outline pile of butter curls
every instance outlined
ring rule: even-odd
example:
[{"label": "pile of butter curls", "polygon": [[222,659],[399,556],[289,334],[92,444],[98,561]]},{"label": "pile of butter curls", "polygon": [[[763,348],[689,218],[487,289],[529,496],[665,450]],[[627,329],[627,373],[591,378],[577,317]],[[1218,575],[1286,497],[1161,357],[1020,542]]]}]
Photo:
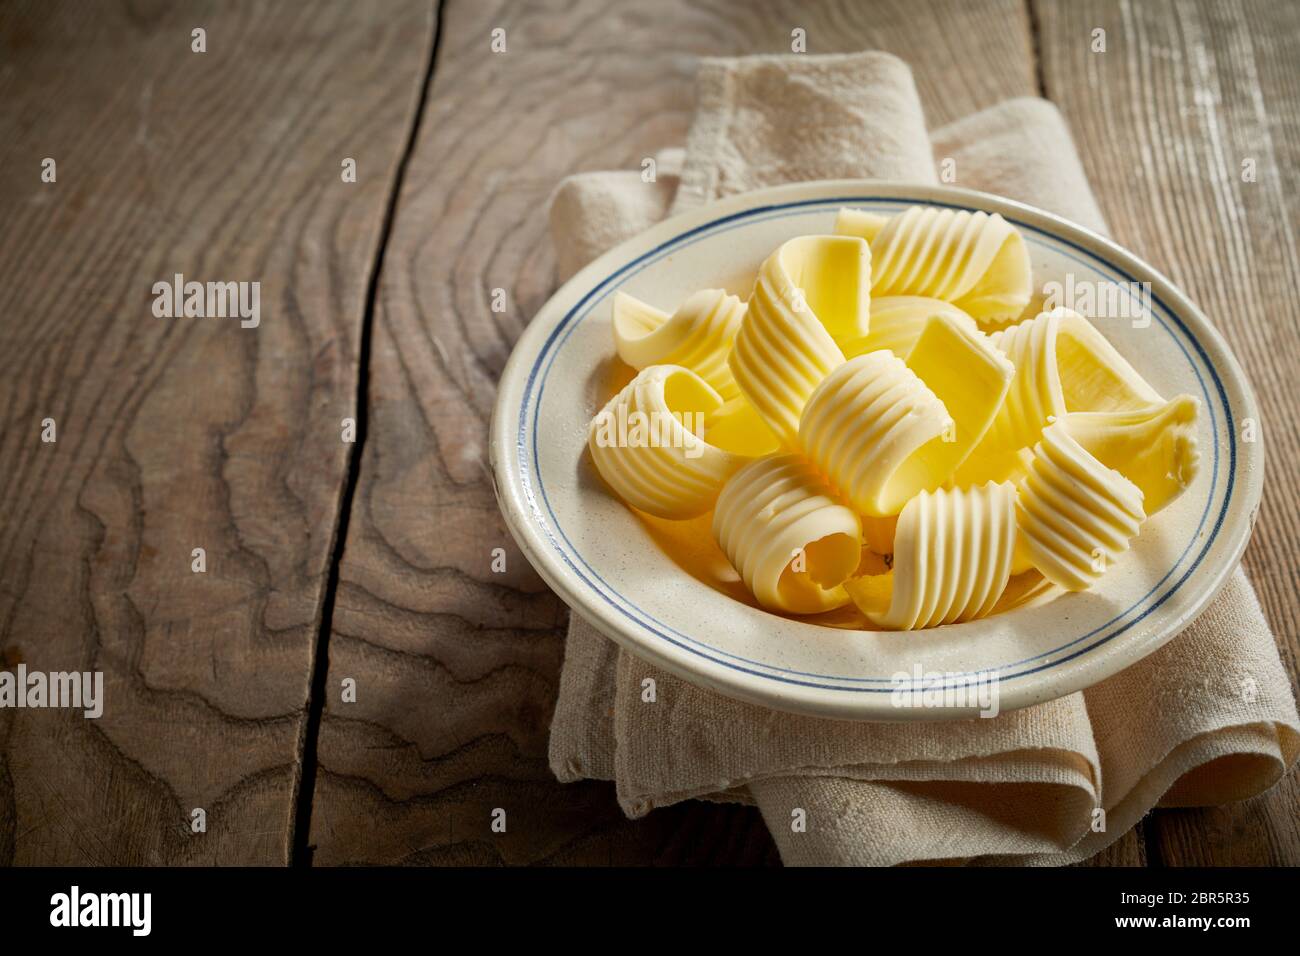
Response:
[{"label": "pile of butter curls", "polygon": [[1030,258],[1021,234],[998,214],[915,206],[893,217],[841,209],[832,235],[799,236],[784,243],[762,265],[747,303],[717,288],[694,293],[671,314],[619,292],[612,307],[616,354],[639,373],[592,419],[588,446],[598,472],[627,505],[663,519],[690,519],[713,511],[713,537],[761,607],[788,614],[817,614],[853,603],[878,628],[908,630],[972,620],[994,613],[1013,575],[1037,575],[1044,586],[1076,591],[1093,587],[1127,549],[1145,519],[1170,503],[1196,475],[1198,400],[1185,394],[1165,401],[1083,316],[1062,307],[1021,320],[1033,294]]}]

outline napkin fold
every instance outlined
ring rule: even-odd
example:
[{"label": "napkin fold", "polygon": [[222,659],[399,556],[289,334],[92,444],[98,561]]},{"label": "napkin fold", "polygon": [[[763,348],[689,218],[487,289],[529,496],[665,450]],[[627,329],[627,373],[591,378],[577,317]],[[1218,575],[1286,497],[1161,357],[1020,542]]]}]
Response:
[{"label": "napkin fold", "polygon": [[[1207,611],[1173,641],[1135,665],[1086,691],[990,719],[908,724],[824,720],[768,710],[689,684],[620,649],[573,613],[550,738],[550,765],[559,780],[613,779],[621,807],[632,818],[688,798],[757,804],[787,865],[878,865],[945,861],[1062,864],[1087,858],[1120,837],[1154,806],[1208,805],[1250,797],[1277,783],[1300,751],[1300,724],[1291,687],[1254,591],[1240,567]],[[635,172],[588,173],[565,179],[552,199],[551,226],[563,278],[615,244],[673,213],[736,193],[792,181],[834,178],[873,178],[933,183],[942,168],[951,182],[1032,203],[1104,233],[1106,228],[1063,120],[1052,103],[1035,99],[1011,100],[928,134],[909,67],[888,53],[702,60],[697,83],[697,113],[685,149],[658,153],[654,182]],[[642,680],[656,679],[657,703],[641,703]]]}]

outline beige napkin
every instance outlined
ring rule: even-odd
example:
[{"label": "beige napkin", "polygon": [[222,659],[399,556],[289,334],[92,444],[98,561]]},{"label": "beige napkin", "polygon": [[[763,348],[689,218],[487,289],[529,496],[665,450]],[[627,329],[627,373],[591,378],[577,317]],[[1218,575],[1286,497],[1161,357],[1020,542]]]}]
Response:
[{"label": "beige napkin", "polygon": [[[1285,671],[1251,585],[1239,568],[1211,607],[1179,637],[1137,665],[1085,692],[983,721],[901,724],[830,721],[775,712],[698,688],[623,652],[575,614],[572,618],[550,742],[550,763],[559,780],[613,779],[622,808],[633,817],[689,797],[754,803],[759,807],[787,864],[881,864],[949,860],[1061,864],[1084,859],[1116,840],[1155,805],[1204,805],[1251,797],[1277,782],[1300,750],[1300,719]],[[935,166],[954,171],[956,183],[1033,203],[1105,232],[1068,131],[1050,102],[1028,99],[1009,101],[927,135],[915,87],[906,64],[884,53],[827,57],[765,57],[703,61],[698,82],[698,112],[685,150],[660,153],[656,181],[647,184],[639,173],[593,173],[569,178],[558,188],[552,207],[552,231],[565,277],[608,247],[675,212],[736,192],[797,180],[860,177],[936,182]],[[657,680],[657,702],[642,703],[641,686],[647,676]]]}]

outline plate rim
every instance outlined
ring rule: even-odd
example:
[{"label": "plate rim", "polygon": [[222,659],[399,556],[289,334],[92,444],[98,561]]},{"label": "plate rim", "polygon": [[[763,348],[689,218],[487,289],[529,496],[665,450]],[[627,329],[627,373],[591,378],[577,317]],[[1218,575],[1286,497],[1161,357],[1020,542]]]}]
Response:
[{"label": "plate rim", "polygon": [[[947,203],[1022,218],[1051,236],[1081,245],[1100,262],[1149,282],[1203,352],[1205,364],[1216,371],[1235,410],[1225,429],[1235,437],[1235,423],[1247,417],[1258,419],[1258,407],[1250,381],[1225,339],[1195,304],[1168,277],[1109,238],[1047,210],[1001,196],[962,187],[864,179],[807,181],[747,192],[677,214],[620,243],[580,270],[549,297],[519,338],[500,377],[489,437],[489,454],[494,491],[509,531],[532,567],[572,610],[609,638],[682,679],[761,706],[817,716],[878,721],[962,719],[974,715],[974,708],[897,708],[885,696],[789,684],[761,674],[738,670],[676,647],[638,622],[628,621],[612,609],[547,546],[546,534],[532,517],[524,480],[513,465],[519,446],[512,433],[527,391],[530,368],[556,327],[576,304],[637,257],[731,216],[790,201],[833,198],[836,192],[872,191],[881,199]],[[1105,643],[1105,649],[1067,661],[1051,673],[1022,675],[999,684],[1000,710],[1006,711],[1062,697],[1090,686],[1139,661],[1176,636],[1197,617],[1226,584],[1250,540],[1261,497],[1266,455],[1262,433],[1248,465],[1242,453],[1232,474],[1241,497],[1226,508],[1222,530],[1226,556],[1214,564],[1198,564],[1185,586],[1195,591],[1182,610],[1151,634],[1135,640]]]}]

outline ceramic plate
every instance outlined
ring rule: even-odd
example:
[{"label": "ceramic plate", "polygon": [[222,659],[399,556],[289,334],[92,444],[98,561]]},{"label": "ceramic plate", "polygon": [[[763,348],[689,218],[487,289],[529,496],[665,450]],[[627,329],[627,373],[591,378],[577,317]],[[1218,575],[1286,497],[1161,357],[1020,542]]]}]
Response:
[{"label": "ceramic plate", "polygon": [[[793,185],[742,195],[672,218],[607,253],[572,279],[542,308],[518,343],[502,377],[489,443],[498,499],[511,531],[531,564],[574,610],[634,654],[697,684],[773,708],[831,717],[882,720],[967,718],[983,707],[969,692],[973,682],[995,676],[1001,710],[1046,701],[1090,686],[1153,652],[1185,627],[1225,583],[1249,539],[1263,480],[1263,443],[1247,440],[1258,410],[1239,363],[1199,310],[1156,270],[1109,241],[1043,210],[965,189],[839,180]],[[1199,399],[1200,474],[1179,499],[1144,525],[1132,548],[1095,588],[969,623],[907,633],[840,630],[771,614],[741,603],[683,571],[652,539],[645,524],[616,499],[597,476],[585,449],[588,422],[609,397],[613,351],[612,296],[621,289],[669,311],[698,288],[721,287],[746,299],[757,267],[782,241],[802,234],[829,233],[842,205],[893,215],[914,203],[997,212],[1020,229],[1030,250],[1036,288],[1115,290],[1108,316],[1092,321],[1164,397],[1187,392]],[[944,709],[898,706],[922,687],[950,692]],[[1065,300],[1087,314],[1086,301]]]}]

